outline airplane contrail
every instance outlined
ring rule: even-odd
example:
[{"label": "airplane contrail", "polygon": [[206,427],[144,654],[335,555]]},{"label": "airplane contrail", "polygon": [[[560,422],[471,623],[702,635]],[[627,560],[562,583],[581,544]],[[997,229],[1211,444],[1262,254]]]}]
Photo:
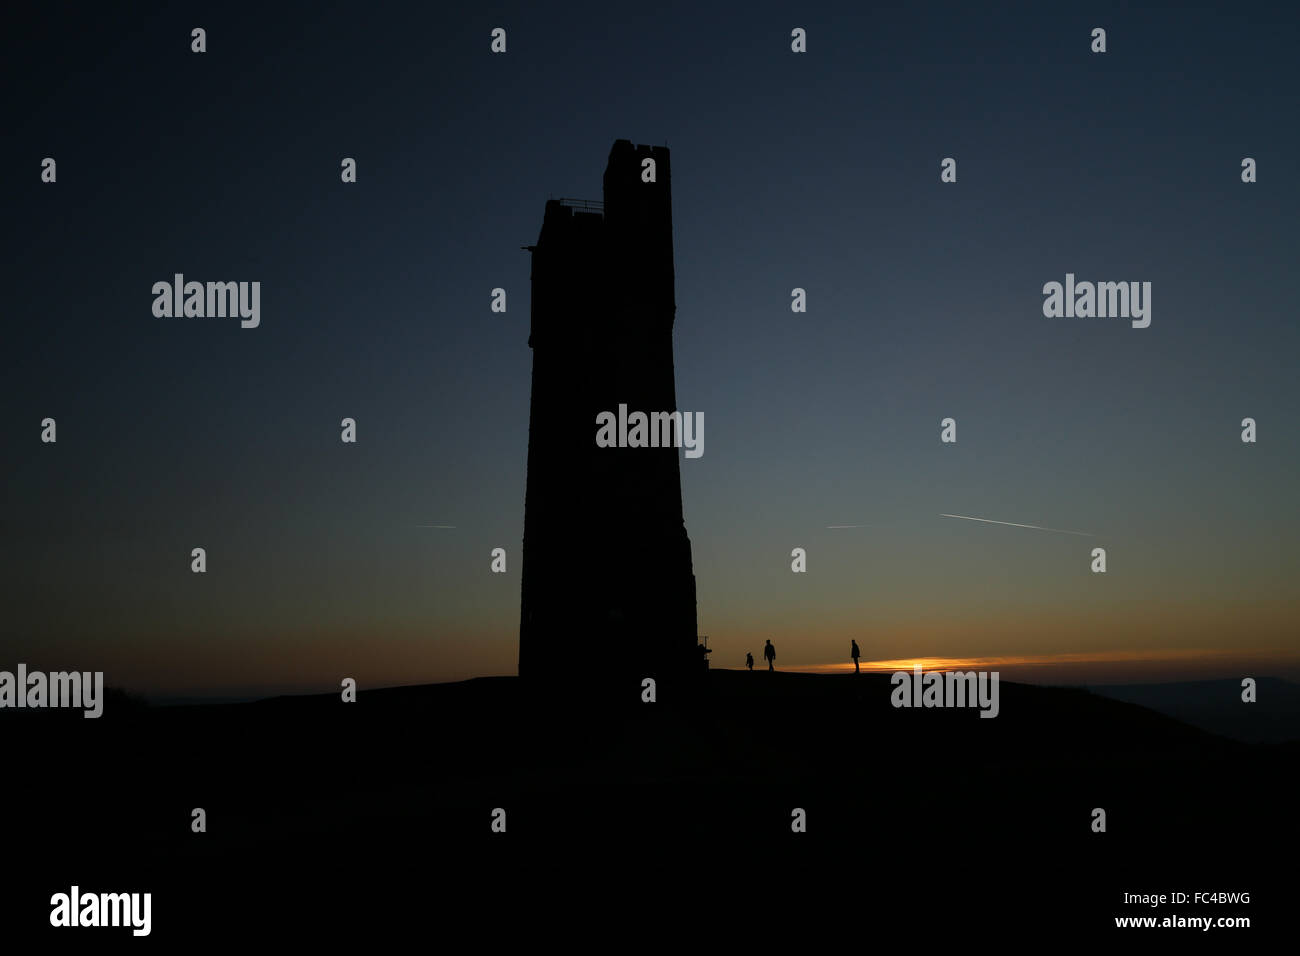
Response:
[{"label": "airplane contrail", "polygon": [[941,514],[940,516],[945,517],[1011,526],[1081,536],[1096,536],[1089,533],[1050,528],[1028,524],[1024,524],[951,514]]}]

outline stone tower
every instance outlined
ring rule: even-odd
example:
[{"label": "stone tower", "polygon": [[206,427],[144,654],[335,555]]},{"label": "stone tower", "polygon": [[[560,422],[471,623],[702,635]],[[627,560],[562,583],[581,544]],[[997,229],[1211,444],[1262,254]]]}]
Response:
[{"label": "stone tower", "polygon": [[[548,200],[539,239],[532,250],[531,346],[533,361],[523,547],[519,672],[524,678],[625,689],[649,675],[662,685],[704,667],[697,649],[695,581],[682,507],[678,447],[597,447],[597,415],[605,411],[676,411],[672,340],[675,306],[669,150],[619,140],[613,144],[604,176],[604,203]],[[643,182],[642,162],[654,159],[656,182]]]}]

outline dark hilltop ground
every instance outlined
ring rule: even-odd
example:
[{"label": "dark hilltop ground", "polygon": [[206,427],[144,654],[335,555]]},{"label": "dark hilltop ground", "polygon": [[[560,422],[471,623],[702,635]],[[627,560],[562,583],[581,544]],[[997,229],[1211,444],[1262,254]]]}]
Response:
[{"label": "dark hilltop ground", "polygon": [[[361,692],[353,705],[332,694],[219,705],[153,708],[114,696],[98,721],[65,712],[9,711],[3,719],[8,874],[0,921],[13,932],[48,930],[49,896],[77,883],[86,891],[152,891],[154,938],[187,942],[268,932],[304,938],[471,931],[487,942],[516,934],[575,940],[600,925],[669,932],[698,923],[806,927],[894,922],[914,933],[1013,937],[1022,926],[1063,936],[1118,933],[1112,918],[1127,915],[1249,915],[1259,935],[1294,880],[1296,743],[1250,744],[1213,735],[1146,709],[1081,690],[1001,683],[999,717],[981,720],[976,709],[894,709],[888,676],[712,671],[692,698],[643,704],[635,688],[617,708],[499,678]],[[1160,908],[1125,905],[1123,893],[1250,890],[1251,905]],[[190,832],[194,807],[207,810],[207,833]],[[506,810],[506,834],[491,832],[493,808]],[[1106,809],[1107,833],[1091,832],[1095,807]],[[806,811],[807,833],[791,832],[793,809]]]}]

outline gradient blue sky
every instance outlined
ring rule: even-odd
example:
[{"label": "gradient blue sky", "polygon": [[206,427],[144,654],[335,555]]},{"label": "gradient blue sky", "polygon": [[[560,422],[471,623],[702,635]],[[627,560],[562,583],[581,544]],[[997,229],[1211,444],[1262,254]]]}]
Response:
[{"label": "gradient blue sky", "polygon": [[[155,693],[330,688],[344,673],[372,683],[411,683],[515,670],[530,368],[528,255],[548,197],[598,198],[607,151],[616,138],[671,146],[678,312],[675,339],[679,407],[705,414],[705,456],[682,462],[684,507],[697,573],[700,628],[727,667],[772,637],[785,664],[842,661],[852,635],[869,658],[1241,649],[1296,674],[1297,504],[1296,118],[1300,17],[1290,8],[1024,4],[989,13],[964,5],[755,4],[729,6],[463,5],[150,6],[124,11],[51,5],[3,39],[13,98],[3,159],[10,305],[3,352],[3,623],[0,664],[105,669],[107,682]],[[195,280],[261,280],[262,327],[244,331],[234,319],[155,319],[150,286],[178,271]],[[1151,281],[1153,323],[1043,317],[1041,287],[1070,271],[1081,279]],[[947,512],[1089,532],[1086,538],[939,518]],[[790,573],[791,547],[809,549],[809,574]],[[1089,573],[1091,547],[1108,548],[1108,574]],[[358,184],[339,183],[341,157],[358,159]],[[191,27],[207,28],[209,53],[189,53]],[[1109,53],[1089,53],[1091,27],[1107,28]],[[507,548],[509,573],[489,574],[489,551]],[[359,421],[359,444],[339,443],[342,417]],[[508,29],[507,55],[487,52],[494,26]],[[58,184],[38,182],[42,157],[58,159]],[[43,417],[58,419],[58,445],[38,442]],[[1242,417],[1258,419],[1259,444],[1239,442]],[[189,573],[193,546],[208,549],[209,573]],[[1259,161],[1259,183],[1240,183],[1241,157]],[[957,418],[958,444],[939,443],[942,417]],[[808,54],[789,52],[792,27],[808,29]],[[808,289],[808,314],[790,313],[792,287]],[[944,156],[958,159],[958,183],[938,182]],[[506,315],[488,310],[495,286],[509,293]]]}]

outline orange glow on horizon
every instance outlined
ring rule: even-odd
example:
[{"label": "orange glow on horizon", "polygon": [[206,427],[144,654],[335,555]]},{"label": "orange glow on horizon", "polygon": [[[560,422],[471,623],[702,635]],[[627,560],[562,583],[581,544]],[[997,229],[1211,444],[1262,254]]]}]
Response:
[{"label": "orange glow on horizon", "polygon": [[[861,671],[872,673],[892,673],[900,671],[912,671],[919,666],[924,672],[959,670],[1029,670],[1032,677],[1035,669],[1053,668],[1084,671],[1090,669],[1082,665],[1118,665],[1134,665],[1195,666],[1200,669],[1217,665],[1225,669],[1246,662],[1270,662],[1294,664],[1296,655],[1291,655],[1284,661],[1274,652],[1188,648],[1175,649],[1119,650],[1030,655],[1017,655],[974,657],[920,657],[884,660],[860,661]],[[855,666],[850,662],[799,665],[783,668],[789,671],[811,673],[835,673],[852,672]]]}]

